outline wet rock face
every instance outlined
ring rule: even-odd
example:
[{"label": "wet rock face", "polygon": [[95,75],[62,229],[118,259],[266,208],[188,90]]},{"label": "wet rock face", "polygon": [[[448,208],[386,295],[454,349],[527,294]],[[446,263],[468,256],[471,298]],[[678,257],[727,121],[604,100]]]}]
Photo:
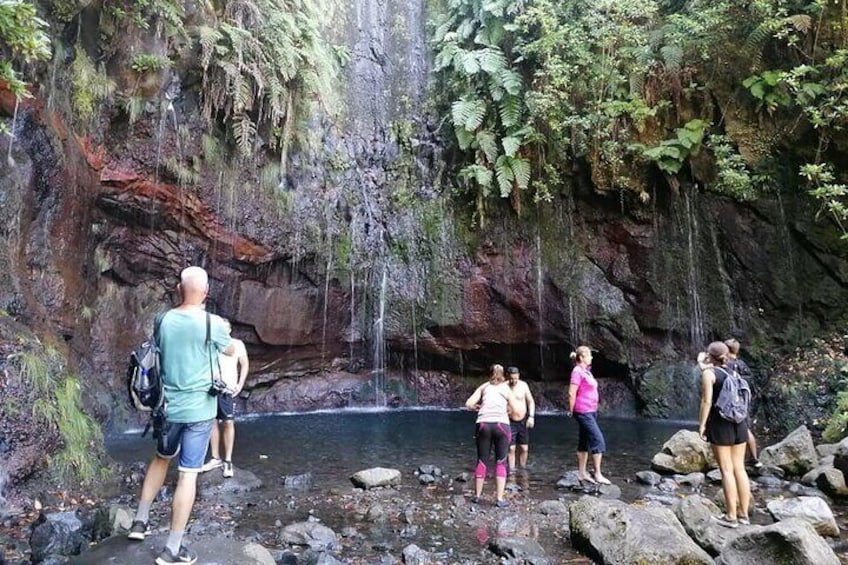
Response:
[{"label": "wet rock face", "polygon": [[[616,406],[635,405],[649,417],[694,417],[691,377],[680,363],[712,336],[724,336],[740,328],[755,336],[790,332],[796,311],[813,321],[825,321],[843,310],[848,271],[798,200],[761,200],[755,209],[730,204],[691,186],[674,198],[661,193],[648,205],[565,185],[561,197],[518,216],[497,203],[490,205],[485,227],[472,226],[463,204],[446,190],[448,161],[437,115],[426,112],[429,61],[423,2],[363,0],[335,7],[337,42],[348,46],[352,57],[336,94],[342,111],[317,113],[308,125],[311,141],[292,154],[286,174],[274,191],[259,189],[261,162],[215,169],[207,162],[194,185],[182,185],[163,169],[159,155],[194,157],[208,128],[199,115],[197,85],[185,71],[171,117],[191,138],[180,145],[175,129],[150,112],[131,125],[116,116],[91,137],[77,137],[59,116],[31,107],[17,126],[22,133],[11,153],[17,165],[0,164],[0,309],[67,341],[105,407],[121,394],[126,353],[149,330],[154,314],[174,303],[178,272],[190,263],[206,266],[212,278],[208,308],[233,320],[234,335],[246,342],[251,358],[251,410],[273,410],[345,406],[386,367],[415,383],[418,403],[452,405],[464,387],[456,375],[479,376],[494,362],[519,365],[526,380],[563,385],[570,371],[569,351],[583,342],[596,349],[595,375],[611,384]],[[149,95],[153,107],[165,97],[153,87]],[[120,408],[100,416],[122,419]]]}]

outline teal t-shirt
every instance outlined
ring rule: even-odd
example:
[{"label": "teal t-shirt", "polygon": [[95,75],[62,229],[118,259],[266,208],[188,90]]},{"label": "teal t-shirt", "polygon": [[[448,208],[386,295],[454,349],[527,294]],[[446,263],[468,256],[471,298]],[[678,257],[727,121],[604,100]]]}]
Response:
[{"label": "teal t-shirt", "polygon": [[[217,410],[217,399],[207,393],[211,385],[209,349],[206,345],[206,311],[201,309],[181,310],[171,309],[164,315],[159,329],[158,342],[161,352],[162,375],[165,395],[167,421],[179,423],[187,423],[198,422],[215,418]],[[210,315],[210,331],[213,364],[219,352],[228,348],[231,340],[223,320],[218,315]]]}]

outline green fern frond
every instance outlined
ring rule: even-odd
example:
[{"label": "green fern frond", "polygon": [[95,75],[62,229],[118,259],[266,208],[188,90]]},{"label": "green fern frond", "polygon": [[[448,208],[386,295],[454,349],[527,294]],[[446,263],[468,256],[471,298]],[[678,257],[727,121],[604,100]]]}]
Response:
[{"label": "green fern frond", "polygon": [[506,156],[511,158],[515,156],[518,150],[521,146],[521,142],[519,138],[511,136],[505,136],[502,140],[502,144],[504,149],[504,153]]},{"label": "green fern frond", "polygon": [[677,45],[666,45],[661,48],[660,53],[663,59],[664,64],[667,69],[672,72],[676,72],[680,70],[684,54],[682,49]]},{"label": "green fern frond", "polygon": [[809,32],[813,25],[812,18],[807,14],[797,14],[786,17],[786,22],[798,31],[805,34]]},{"label": "green fern frond", "polygon": [[477,130],[484,120],[487,108],[485,100],[464,98],[452,104],[452,112],[453,122],[455,126],[464,127],[467,131],[472,132]]},{"label": "green fern frond", "polygon": [[248,156],[252,154],[253,144],[257,129],[255,123],[246,115],[241,115],[234,118],[233,131],[234,138],[240,151],[244,156]]},{"label": "green fern frond", "polygon": [[507,69],[507,61],[505,56],[501,49],[489,48],[478,51],[479,67],[485,72],[492,75],[497,75]]},{"label": "green fern frond", "polygon": [[491,131],[485,130],[481,130],[476,135],[476,140],[479,147],[485,156],[487,161],[491,163],[494,163],[498,155],[498,149],[495,135]]},{"label": "green fern frond", "polygon": [[511,194],[515,177],[514,173],[510,165],[511,161],[509,157],[501,155],[495,163],[495,176],[497,180],[501,197],[506,198]]},{"label": "green fern frond", "polygon": [[504,127],[509,128],[516,126],[519,122],[521,114],[522,104],[521,100],[516,96],[506,96],[499,105],[499,112],[502,123]]},{"label": "green fern frond", "polygon": [[500,73],[500,77],[504,88],[510,95],[515,96],[519,95],[523,87],[523,81],[520,74],[507,68]]},{"label": "green fern frond", "polygon": [[531,167],[530,162],[525,159],[517,157],[510,160],[510,166],[514,174],[515,181],[519,188],[523,190],[526,189],[529,185],[531,177]]}]

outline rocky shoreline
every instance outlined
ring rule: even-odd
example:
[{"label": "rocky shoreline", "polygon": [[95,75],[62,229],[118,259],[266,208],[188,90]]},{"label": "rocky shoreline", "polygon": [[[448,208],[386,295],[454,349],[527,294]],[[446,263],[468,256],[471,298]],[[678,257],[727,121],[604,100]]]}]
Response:
[{"label": "rocky shoreline", "polygon": [[[479,503],[471,503],[472,482],[466,469],[442,469],[422,463],[412,477],[388,468],[370,469],[353,477],[350,488],[316,488],[310,474],[282,476],[279,485],[266,485],[248,470],[238,469],[235,478],[226,480],[215,470],[202,476],[187,539],[200,555],[200,563],[277,564],[504,563],[537,565],[559,563],[752,563],[781,562],[827,564],[847,563],[844,468],[848,460],[848,443],[815,446],[808,430],[802,426],[778,443],[761,450],[762,470],[751,470],[755,506],[751,525],[728,530],[711,519],[723,506],[719,474],[705,445],[694,432],[682,430],[674,434],[654,457],[651,468],[631,477],[617,477],[619,486],[581,487],[573,470],[561,474],[556,498],[537,497],[527,486],[528,474],[519,472],[508,481],[508,509],[495,508],[490,496]],[[167,531],[171,486],[164,487],[151,514],[151,536],[143,543],[128,542],[125,537],[144,464],[120,467],[121,486],[115,494],[100,491],[101,498],[73,498],[65,493],[30,495],[9,499],[20,509],[0,517],[0,564],[92,564],[108,562],[150,564]],[[623,502],[621,485],[641,493],[630,502]]]}]

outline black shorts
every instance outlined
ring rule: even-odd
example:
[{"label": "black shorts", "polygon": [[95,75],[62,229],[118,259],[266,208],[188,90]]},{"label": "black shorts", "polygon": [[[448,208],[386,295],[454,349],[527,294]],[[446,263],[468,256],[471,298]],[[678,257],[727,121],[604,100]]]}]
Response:
[{"label": "black shorts", "polygon": [[510,420],[511,436],[511,446],[518,445],[529,445],[529,431],[527,427],[527,417],[519,421]]},{"label": "black shorts", "polygon": [[234,406],[235,404],[233,396],[226,394],[221,394],[217,396],[217,413],[216,420],[234,420]]},{"label": "black shorts", "polygon": [[735,423],[725,419],[712,411],[709,415],[706,425],[705,434],[709,444],[721,446],[729,446],[742,444],[747,442],[748,436],[747,420],[740,423]]}]

